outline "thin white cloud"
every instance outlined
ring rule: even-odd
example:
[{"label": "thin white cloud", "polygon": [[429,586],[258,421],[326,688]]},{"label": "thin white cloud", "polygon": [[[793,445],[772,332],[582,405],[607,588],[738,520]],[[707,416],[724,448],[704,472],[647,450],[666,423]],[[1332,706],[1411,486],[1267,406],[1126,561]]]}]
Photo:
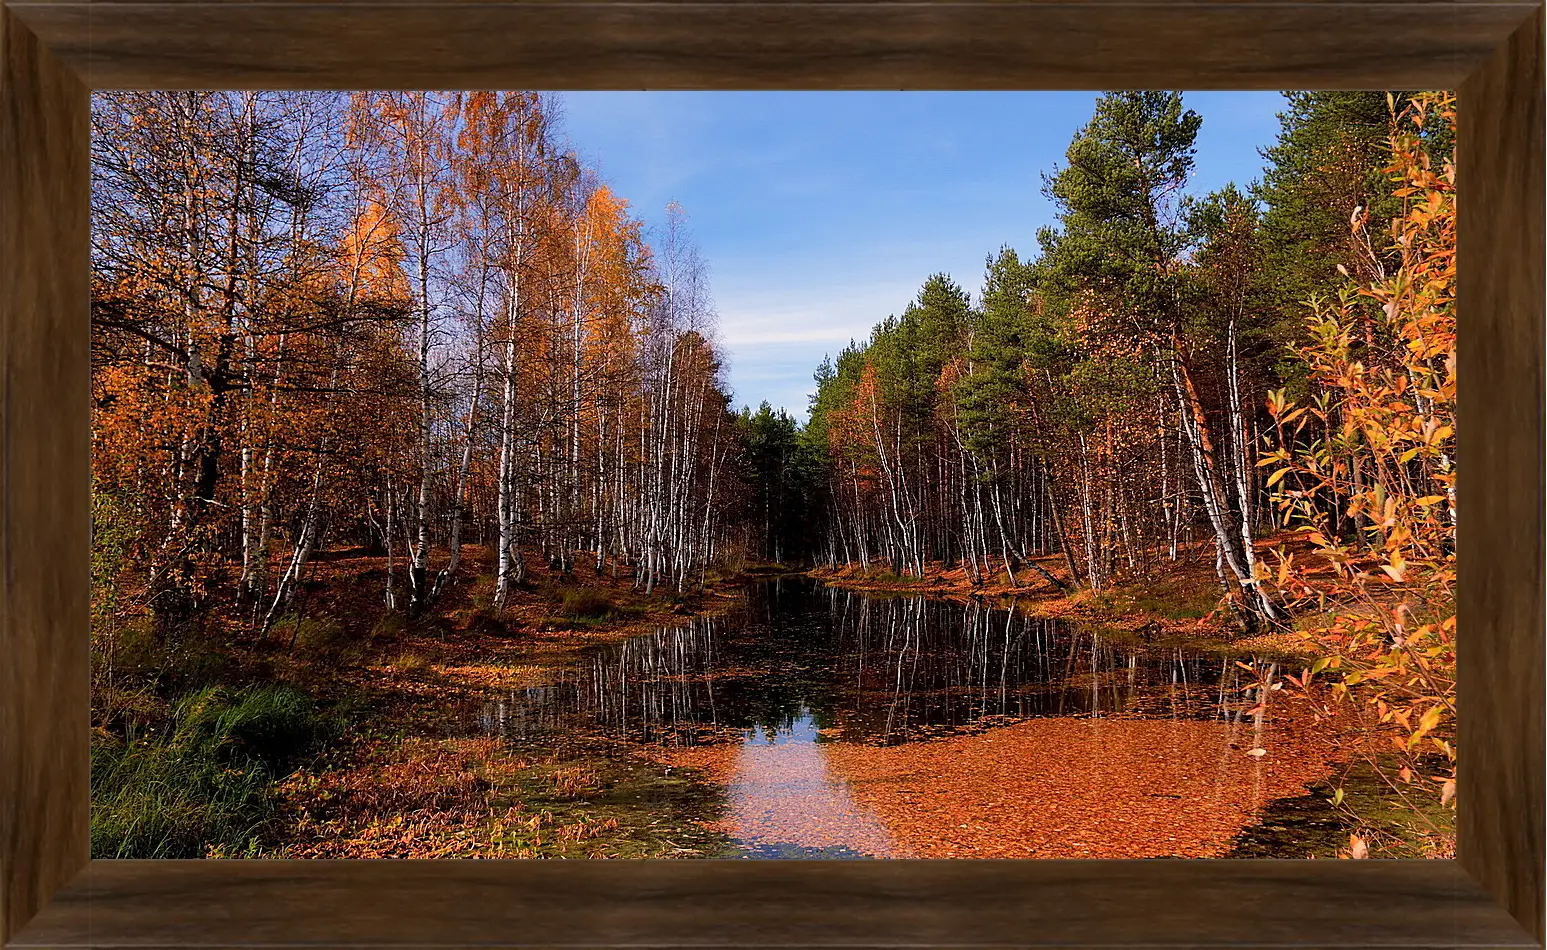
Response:
[{"label": "thin white cloud", "polygon": [[797,293],[773,288],[765,292],[719,293],[720,330],[723,341],[734,350],[774,344],[824,344],[840,346],[851,340],[868,337],[871,327],[891,313],[901,311],[916,292],[909,284],[897,283],[878,286],[852,287],[830,286],[808,286]]},{"label": "thin white cloud", "polygon": [[[851,340],[866,340],[877,321],[902,312],[929,274],[944,270],[976,299],[986,258],[1008,243],[1027,257],[1035,256],[1037,227],[1051,222],[1054,210],[1042,194],[1039,174],[1061,164],[1070,134],[1087,119],[1094,92],[1019,94],[812,94],[794,101],[785,93],[589,93],[565,94],[576,143],[650,225],[659,225],[667,200],[681,200],[709,267],[727,376],[739,404],[765,400],[803,416],[814,383],[810,376],[824,355],[835,355]],[[1232,177],[1244,184],[1261,170],[1256,148],[1271,141],[1278,94],[1188,93],[1186,103],[1204,113],[1196,187],[1205,191]],[[1036,135],[1017,117],[1036,116]]]},{"label": "thin white cloud", "polygon": [[725,343],[732,348],[739,350],[752,347],[781,344],[804,343],[830,343],[842,345],[853,339],[868,335],[868,329],[864,334],[836,329],[809,328],[779,332],[747,333],[748,332],[722,333]]}]

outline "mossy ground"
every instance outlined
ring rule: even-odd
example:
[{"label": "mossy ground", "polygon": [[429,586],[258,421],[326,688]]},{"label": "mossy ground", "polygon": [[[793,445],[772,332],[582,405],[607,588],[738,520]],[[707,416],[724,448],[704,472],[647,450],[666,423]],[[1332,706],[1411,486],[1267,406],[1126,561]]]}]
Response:
[{"label": "mossy ground", "polygon": [[674,769],[613,749],[568,745],[523,771],[502,793],[511,801],[521,803],[535,820],[509,828],[499,846],[515,856],[546,857],[671,858],[731,856],[739,852],[725,835],[704,827],[722,808],[723,789],[704,780],[695,770]]},{"label": "mossy ground", "polygon": [[361,749],[347,764],[292,776],[285,787],[289,820],[285,843],[274,853],[283,857],[372,858],[397,857],[576,858],[675,858],[727,856],[736,852],[726,837],[705,827],[721,810],[723,791],[690,770],[674,769],[642,758],[601,739],[572,737],[516,747],[495,739],[430,740],[409,738]]}]

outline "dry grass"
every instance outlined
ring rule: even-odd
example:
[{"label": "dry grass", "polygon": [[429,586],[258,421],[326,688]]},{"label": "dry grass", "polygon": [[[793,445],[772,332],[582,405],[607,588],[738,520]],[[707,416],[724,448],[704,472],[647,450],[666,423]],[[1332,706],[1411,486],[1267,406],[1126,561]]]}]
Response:
[{"label": "dry grass", "polygon": [[525,766],[525,762],[508,754],[497,739],[481,738],[439,740],[411,738],[378,754],[378,758],[350,769],[329,771],[314,775],[300,774],[289,783],[291,793],[308,793],[323,814],[345,815],[352,819],[374,819],[389,815],[427,810],[450,811],[485,810],[490,802],[491,778]]},{"label": "dry grass", "polygon": [[552,672],[550,667],[529,663],[502,665],[471,663],[437,664],[434,671],[439,675],[466,685],[493,690],[517,690],[543,685],[551,679]]},{"label": "dry grass", "polygon": [[496,803],[499,786],[530,763],[508,753],[498,739],[478,738],[435,741],[411,738],[387,749],[378,750],[374,759],[351,768],[294,776],[282,789],[297,811],[291,841],[283,857],[477,857],[497,852],[504,826],[527,819],[520,806],[502,807]]},{"label": "dry grass", "polygon": [[430,668],[430,660],[422,653],[409,650],[405,650],[389,661],[388,666],[396,672],[404,674],[422,673]]},{"label": "dry grass", "polygon": [[554,798],[576,800],[590,798],[602,788],[600,777],[594,770],[584,766],[572,766],[554,770],[550,777],[553,789]]}]

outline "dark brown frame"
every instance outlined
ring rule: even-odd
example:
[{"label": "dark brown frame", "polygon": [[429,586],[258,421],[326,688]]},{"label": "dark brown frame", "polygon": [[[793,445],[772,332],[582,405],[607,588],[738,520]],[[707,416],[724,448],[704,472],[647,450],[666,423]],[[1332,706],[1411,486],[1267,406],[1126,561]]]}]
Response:
[{"label": "dark brown frame", "polygon": [[[892,0],[703,2],[699,0],[266,0],[0,0],[0,598],[0,940],[12,947],[445,946],[1250,946],[1515,947],[1540,944],[1544,929],[1543,10],[1537,0]],[[88,860],[88,97],[90,88],[1460,88],[1461,529],[1460,596],[1463,632],[1459,858],[1453,862],[555,862],[93,862]]]}]

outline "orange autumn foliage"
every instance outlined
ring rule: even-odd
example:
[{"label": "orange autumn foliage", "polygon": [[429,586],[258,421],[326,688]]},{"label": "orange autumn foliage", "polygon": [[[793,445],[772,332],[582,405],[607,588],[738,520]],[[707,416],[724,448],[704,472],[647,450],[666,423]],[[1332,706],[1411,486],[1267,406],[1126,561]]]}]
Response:
[{"label": "orange autumn foliage", "polygon": [[1432,94],[1419,97],[1392,120],[1389,168],[1405,210],[1391,224],[1389,240],[1400,262],[1389,274],[1372,254],[1374,278],[1349,282],[1335,300],[1319,308],[1309,323],[1311,341],[1300,352],[1324,396],[1296,403],[1280,391],[1269,398],[1278,446],[1263,458],[1286,524],[1302,528],[1317,555],[1335,568],[1335,583],[1311,583],[1301,561],[1282,553],[1276,573],[1278,586],[1328,618],[1305,632],[1324,654],[1310,672],[1327,674],[1334,697],[1366,706],[1388,734],[1400,784],[1425,787],[1453,806],[1456,762],[1455,468],[1456,344],[1455,281],[1456,207],[1454,162],[1431,154],[1423,135],[1437,127],[1454,132],[1456,112],[1452,95]]}]

